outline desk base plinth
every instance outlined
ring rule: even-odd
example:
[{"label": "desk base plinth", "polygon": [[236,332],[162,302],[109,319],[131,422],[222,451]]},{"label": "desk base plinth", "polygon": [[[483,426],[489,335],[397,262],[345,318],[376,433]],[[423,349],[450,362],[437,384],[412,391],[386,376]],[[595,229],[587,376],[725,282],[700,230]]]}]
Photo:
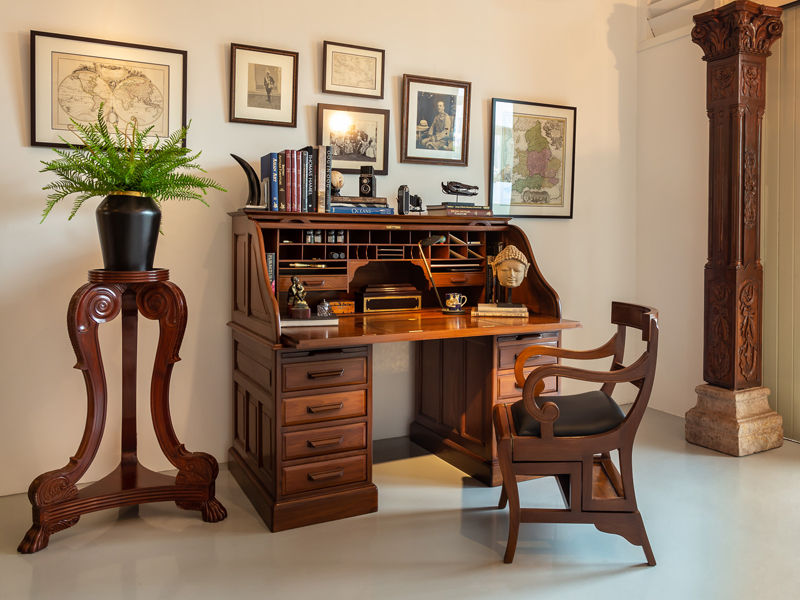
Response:
[{"label": "desk base plinth", "polygon": [[229,451],[229,470],[241,487],[268,528],[274,532],[376,512],[378,508],[378,495],[377,488],[372,482],[342,490],[333,490],[327,493],[306,497],[276,500],[271,496],[236,449],[232,447]]}]

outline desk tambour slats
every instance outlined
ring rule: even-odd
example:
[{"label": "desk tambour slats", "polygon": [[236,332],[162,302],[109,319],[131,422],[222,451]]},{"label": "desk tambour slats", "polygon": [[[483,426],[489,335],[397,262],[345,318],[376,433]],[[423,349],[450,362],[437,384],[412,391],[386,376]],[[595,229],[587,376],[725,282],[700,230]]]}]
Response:
[{"label": "desk tambour slats", "polygon": [[[580,324],[561,318],[559,298],[538,270],[529,241],[507,218],[300,214],[247,210],[233,214],[234,262],[231,327],[233,338],[234,439],[230,454],[230,470],[268,526],[275,531],[377,511],[377,489],[372,481],[372,344],[381,342],[410,341],[417,343],[417,363],[410,372],[416,391],[410,438],[485,483],[496,485],[500,480],[490,414],[493,403],[512,401],[521,393],[513,381],[513,361],[522,348],[535,343],[560,345],[561,331]],[[487,260],[503,246],[513,243],[532,263],[524,283],[513,291],[511,301],[527,305],[531,314],[527,320],[443,315],[420,257],[418,243],[432,235],[444,235],[445,241],[422,250],[433,266],[433,280],[442,292],[459,291],[468,297],[468,308],[485,301]],[[422,295],[422,311],[343,315],[336,326],[280,328],[281,315],[287,312],[287,291],[294,274],[304,282],[312,312],[321,299],[356,301],[368,284],[413,284]],[[549,363],[553,357],[532,357],[526,368]],[[557,392],[557,378],[546,380],[546,392]]]}]

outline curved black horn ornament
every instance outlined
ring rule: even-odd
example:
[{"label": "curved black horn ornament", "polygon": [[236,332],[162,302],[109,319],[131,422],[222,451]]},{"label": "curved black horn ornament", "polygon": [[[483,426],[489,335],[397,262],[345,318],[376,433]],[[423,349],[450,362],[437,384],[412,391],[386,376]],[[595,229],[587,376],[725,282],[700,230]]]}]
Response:
[{"label": "curved black horn ornament", "polygon": [[258,176],[252,166],[246,161],[237,155],[231,154],[232,158],[234,158],[244,170],[248,181],[248,196],[247,205],[252,206],[261,206],[262,192]]}]

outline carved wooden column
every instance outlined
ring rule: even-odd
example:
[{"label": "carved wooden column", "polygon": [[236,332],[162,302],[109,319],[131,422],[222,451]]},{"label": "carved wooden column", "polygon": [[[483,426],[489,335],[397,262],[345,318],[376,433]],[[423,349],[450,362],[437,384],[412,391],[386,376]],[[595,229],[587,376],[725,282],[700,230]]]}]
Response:
[{"label": "carved wooden column", "polygon": [[762,364],[762,266],[760,260],[760,190],[762,118],[765,106],[766,59],[771,45],[782,34],[781,9],[763,6],[746,0],[737,0],[720,8],[695,16],[692,40],[702,47],[707,65],[707,110],[710,121],[708,262],[705,267],[704,306],[704,353],[703,376],[707,383],[696,388],[698,404],[686,414],[686,440],[738,457],[780,446],[783,438],[782,419],[768,405],[769,389],[761,386]]}]

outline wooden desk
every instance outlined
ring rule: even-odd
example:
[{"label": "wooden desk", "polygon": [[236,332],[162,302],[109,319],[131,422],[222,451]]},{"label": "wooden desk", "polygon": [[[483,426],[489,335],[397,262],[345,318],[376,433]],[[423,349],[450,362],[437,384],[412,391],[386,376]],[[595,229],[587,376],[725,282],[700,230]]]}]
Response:
[{"label": "wooden desk", "polygon": [[[558,296],[539,272],[526,236],[505,218],[401,217],[269,213],[248,210],[233,214],[234,252],[233,307],[231,325],[233,339],[234,437],[229,468],[271,530],[275,531],[377,511],[377,490],[372,481],[372,344],[408,340],[418,342],[415,372],[416,397],[411,439],[490,486],[501,482],[491,421],[492,404],[517,400],[522,392],[514,383],[513,364],[521,349],[534,343],[560,345],[560,331],[580,324],[561,318]],[[486,259],[498,245],[514,243],[532,262],[525,284],[515,289],[512,301],[526,304],[532,312],[528,319],[511,320],[442,314],[419,259],[417,241],[442,232],[451,242],[428,250],[437,286],[467,294],[470,306],[485,300]],[[423,292],[423,311],[342,315],[337,326],[280,328],[280,315],[286,311],[286,280],[297,262],[317,267],[305,278],[311,306],[324,297],[358,299],[359,290],[367,283],[413,283]],[[342,241],[306,242],[305,230],[322,230],[325,241],[329,230],[343,233]],[[381,259],[381,249],[389,247],[403,259]],[[271,290],[268,260],[274,264],[277,295]],[[531,358],[528,367],[554,362],[552,357]],[[556,394],[559,382],[552,377],[545,391]],[[346,255],[347,260],[328,260],[328,251]],[[479,258],[451,258],[466,255],[459,242]]]}]

